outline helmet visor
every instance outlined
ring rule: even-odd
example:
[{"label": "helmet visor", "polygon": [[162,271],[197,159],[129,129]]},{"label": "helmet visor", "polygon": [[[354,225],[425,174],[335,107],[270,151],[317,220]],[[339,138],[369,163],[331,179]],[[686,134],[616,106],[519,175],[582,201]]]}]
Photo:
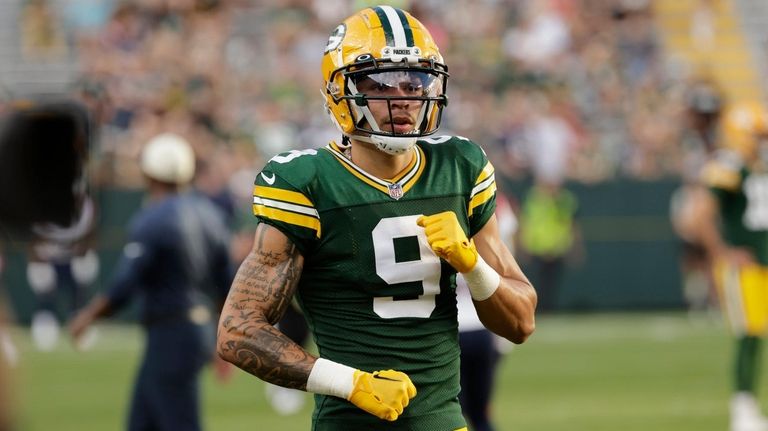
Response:
[{"label": "helmet visor", "polygon": [[426,71],[408,70],[391,70],[356,74],[351,77],[358,92],[372,98],[379,97],[436,97],[442,94],[443,88],[443,77]]}]

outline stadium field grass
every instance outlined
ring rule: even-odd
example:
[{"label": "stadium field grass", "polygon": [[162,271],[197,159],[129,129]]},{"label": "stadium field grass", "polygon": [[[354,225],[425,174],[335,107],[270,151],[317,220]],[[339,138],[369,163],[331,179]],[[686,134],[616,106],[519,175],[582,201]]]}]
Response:
[{"label": "stadium field grass", "polygon": [[[730,382],[730,356],[732,343],[718,317],[689,318],[684,312],[673,313],[589,314],[539,317],[536,334],[525,344],[516,347],[504,356],[497,384],[493,412],[499,430],[552,431],[667,431],[714,431],[727,429],[727,404]],[[14,329],[12,335],[19,349],[21,360],[12,377],[20,431],[96,431],[122,430],[131,385],[141,349],[141,331],[134,325],[101,325],[98,342],[88,352],[76,352],[63,340],[54,352],[40,353],[32,349],[27,329]],[[227,384],[218,384],[209,368],[204,375],[203,406],[206,429],[210,431],[308,431],[311,399],[299,414],[283,418],[272,411],[266,401],[262,382],[238,370]]]}]

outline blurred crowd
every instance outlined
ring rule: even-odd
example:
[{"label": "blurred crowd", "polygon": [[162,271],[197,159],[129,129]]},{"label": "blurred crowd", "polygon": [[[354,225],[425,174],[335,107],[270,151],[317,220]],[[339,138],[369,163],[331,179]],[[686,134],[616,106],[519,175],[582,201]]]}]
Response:
[{"label": "blurred crowd", "polygon": [[[322,107],[319,61],[330,32],[347,14],[371,2],[351,0],[112,0],[103,2],[73,1],[62,26],[39,24],[56,18],[52,0],[35,0],[27,3],[27,40],[49,40],[50,55],[77,55],[80,70],[74,93],[93,110],[98,128],[93,157],[94,178],[99,186],[138,187],[142,182],[134,161],[144,142],[160,132],[175,132],[189,139],[208,169],[201,188],[217,189],[235,178],[243,194],[250,195],[251,171],[277,152],[295,148],[320,147],[338,136]],[[500,172],[512,178],[541,177],[551,181],[595,182],[618,177],[651,179],[680,175],[684,169],[681,140],[686,133],[686,92],[694,77],[666,60],[654,22],[650,0],[450,0],[394,1],[411,11],[429,27],[443,53],[450,72],[449,89],[450,104],[441,132],[467,136],[484,146]]]}]

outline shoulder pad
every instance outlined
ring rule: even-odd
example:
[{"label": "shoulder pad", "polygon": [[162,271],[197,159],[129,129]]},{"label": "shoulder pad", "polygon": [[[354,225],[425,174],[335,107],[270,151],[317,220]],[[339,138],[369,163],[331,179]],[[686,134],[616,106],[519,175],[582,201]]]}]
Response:
[{"label": "shoulder pad", "polygon": [[299,188],[308,183],[313,179],[316,173],[316,164],[319,151],[316,149],[306,149],[304,150],[293,150],[279,154],[271,158],[258,175],[256,179],[257,184],[262,183],[268,186],[276,185],[277,178],[282,181],[286,182],[295,187]]},{"label": "shoulder pad", "polygon": [[[420,139],[419,142],[423,142],[434,145],[439,145],[442,151],[447,151],[449,148],[454,151],[456,156],[472,161],[476,161],[477,164],[484,165],[484,162],[487,157],[483,149],[478,144],[467,138],[461,136],[449,135],[438,136]],[[429,146],[423,146],[427,148],[429,148]]]},{"label": "shoulder pad", "polygon": [[712,160],[706,163],[702,171],[702,181],[709,187],[727,190],[735,190],[740,186],[741,180],[741,170],[743,167],[743,161],[739,155],[729,151],[719,151]]},{"label": "shoulder pad", "polygon": [[317,162],[322,153],[314,149],[295,150],[277,155],[271,159],[257,176],[254,182],[253,199],[253,213],[262,221],[277,227],[295,243],[303,253],[307,250],[308,242],[321,236],[319,215],[312,200],[311,185],[317,173]]}]

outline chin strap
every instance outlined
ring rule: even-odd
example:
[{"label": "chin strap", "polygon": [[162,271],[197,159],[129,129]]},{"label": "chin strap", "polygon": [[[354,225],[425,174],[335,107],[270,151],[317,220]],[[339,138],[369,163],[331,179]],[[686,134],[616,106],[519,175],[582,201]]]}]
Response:
[{"label": "chin strap", "polygon": [[375,135],[366,136],[356,135],[351,136],[357,140],[373,144],[378,149],[386,153],[393,155],[403,154],[410,150],[416,143],[417,137],[391,137]]}]

